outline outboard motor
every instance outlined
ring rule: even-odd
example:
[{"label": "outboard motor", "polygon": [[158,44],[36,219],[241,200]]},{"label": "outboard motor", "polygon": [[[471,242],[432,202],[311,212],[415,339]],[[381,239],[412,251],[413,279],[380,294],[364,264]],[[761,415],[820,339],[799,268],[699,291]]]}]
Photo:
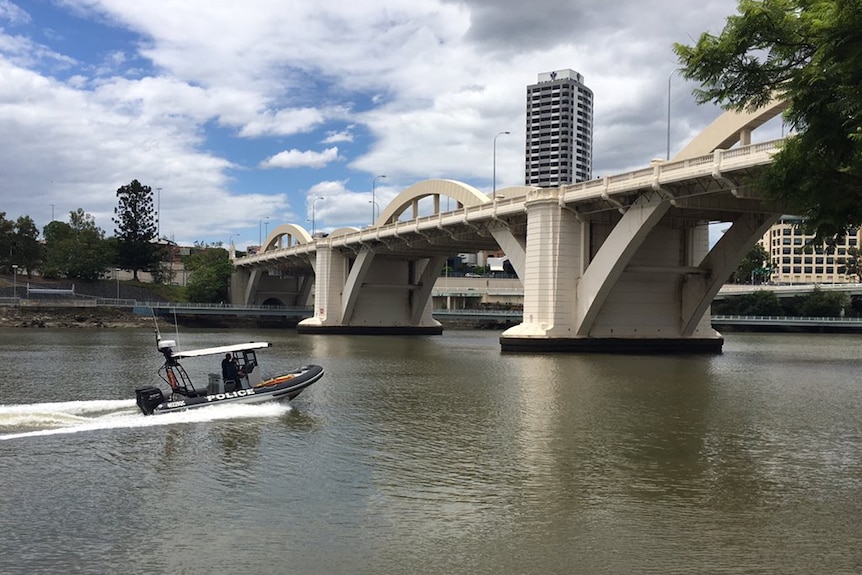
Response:
[{"label": "outboard motor", "polygon": [[136,401],[139,408],[140,408],[144,415],[152,415],[155,407],[164,402],[164,397],[161,388],[151,386],[136,389]]}]

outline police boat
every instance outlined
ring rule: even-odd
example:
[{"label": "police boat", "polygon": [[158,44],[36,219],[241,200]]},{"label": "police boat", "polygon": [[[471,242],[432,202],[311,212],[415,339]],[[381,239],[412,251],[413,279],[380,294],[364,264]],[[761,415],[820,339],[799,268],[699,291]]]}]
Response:
[{"label": "police boat", "polygon": [[[136,389],[136,402],[144,415],[154,415],[228,403],[256,403],[273,400],[291,400],[323,376],[323,367],[316,365],[309,365],[274,376],[263,376],[257,360],[256,350],[272,347],[269,342],[255,342],[184,351],[175,351],[176,341],[158,338],[156,347],[166,358],[158,373],[161,378],[171,389],[166,397],[160,387],[150,386]],[[225,362],[232,362],[234,367],[229,370],[234,380],[227,380],[220,374],[211,372],[206,386],[196,387],[179,360],[202,356],[222,356]]]}]

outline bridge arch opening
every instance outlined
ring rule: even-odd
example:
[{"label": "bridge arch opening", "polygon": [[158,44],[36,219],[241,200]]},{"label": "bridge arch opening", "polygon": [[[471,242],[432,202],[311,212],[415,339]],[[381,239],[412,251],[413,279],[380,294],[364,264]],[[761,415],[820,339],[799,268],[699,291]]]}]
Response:
[{"label": "bridge arch opening", "polygon": [[398,220],[409,211],[409,219],[415,219],[423,215],[430,215],[440,213],[441,209],[441,198],[448,198],[455,201],[455,206],[450,209],[457,209],[464,206],[474,206],[483,204],[491,201],[486,195],[476,188],[467,184],[453,180],[441,179],[433,179],[416,183],[399,193],[386,207],[374,223],[378,226],[393,223]]},{"label": "bridge arch opening", "polygon": [[291,247],[307,243],[313,240],[310,233],[301,226],[294,224],[283,224],[276,227],[268,234],[261,247],[260,253],[268,251]]},{"label": "bridge arch opening", "polygon": [[280,299],[271,297],[263,301],[262,304],[264,306],[283,307],[284,303]]}]

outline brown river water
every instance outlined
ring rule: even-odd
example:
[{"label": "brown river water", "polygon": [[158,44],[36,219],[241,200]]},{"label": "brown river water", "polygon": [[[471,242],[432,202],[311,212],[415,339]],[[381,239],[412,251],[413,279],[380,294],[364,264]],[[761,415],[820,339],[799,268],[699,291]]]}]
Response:
[{"label": "brown river water", "polygon": [[[186,330],[177,335],[184,350],[261,339],[274,345],[258,355],[264,372],[316,362],[326,369],[325,377],[289,404],[217,407],[145,418],[134,405],[134,388],[155,383],[160,360],[149,329],[0,329],[0,494],[0,573],[251,574],[547,574],[592,573],[853,574],[862,572],[862,390],[858,335],[728,334],[723,354],[714,356],[521,355],[500,353],[497,332],[449,330],[435,337],[299,336],[294,331],[242,330]],[[186,362],[190,374],[204,379],[218,369],[218,357]]]}]

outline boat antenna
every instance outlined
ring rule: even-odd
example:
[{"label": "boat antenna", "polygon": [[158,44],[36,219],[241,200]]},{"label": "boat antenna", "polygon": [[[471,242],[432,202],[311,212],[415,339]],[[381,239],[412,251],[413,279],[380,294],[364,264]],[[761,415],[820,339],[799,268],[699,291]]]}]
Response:
[{"label": "boat antenna", "polygon": [[175,326],[175,330],[177,346],[177,350],[180,351],[181,349],[178,330],[178,323],[177,318],[176,307],[174,307],[173,310],[174,320]]},{"label": "boat antenna", "polygon": [[157,341],[161,339],[161,337],[158,322],[154,312],[154,309],[150,306],[151,316],[154,322],[155,331],[157,336]]}]

